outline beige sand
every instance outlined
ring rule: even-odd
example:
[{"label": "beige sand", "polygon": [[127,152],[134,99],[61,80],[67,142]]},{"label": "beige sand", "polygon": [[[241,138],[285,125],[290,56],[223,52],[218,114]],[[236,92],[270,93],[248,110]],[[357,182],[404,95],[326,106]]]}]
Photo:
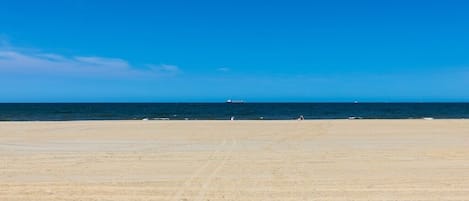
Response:
[{"label": "beige sand", "polygon": [[469,120],[353,120],[333,120],[329,121],[109,121],[69,122],[18,122],[0,123],[0,201],[108,200],[125,201],[154,200],[192,200],[196,201],[235,200],[381,200],[469,200]]}]

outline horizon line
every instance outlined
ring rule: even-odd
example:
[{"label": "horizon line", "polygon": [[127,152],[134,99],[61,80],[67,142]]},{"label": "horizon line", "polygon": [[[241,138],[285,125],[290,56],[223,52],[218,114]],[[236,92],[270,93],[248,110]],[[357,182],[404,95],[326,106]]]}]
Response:
[{"label": "horizon line", "polygon": [[386,103],[424,103],[422,104],[431,103],[460,103],[469,104],[469,101],[356,101],[358,102],[352,101],[316,101],[318,102],[312,101],[258,101],[238,103],[228,103],[220,101],[221,102],[215,101],[192,101],[194,102],[186,101],[180,101],[182,102],[174,101],[160,101],[162,102],[154,101],[131,101],[127,102],[121,101],[85,101],[81,102],[77,101],[77,102],[72,101],[68,102],[59,102],[61,101],[56,102],[52,101],[38,102],[31,101],[33,102],[0,102],[0,104],[229,104],[233,105],[252,104],[272,104],[270,103],[277,104],[277,103],[284,104],[296,104],[294,103],[303,104],[332,104],[337,103],[344,104],[342,103],[359,104],[363,104]]}]

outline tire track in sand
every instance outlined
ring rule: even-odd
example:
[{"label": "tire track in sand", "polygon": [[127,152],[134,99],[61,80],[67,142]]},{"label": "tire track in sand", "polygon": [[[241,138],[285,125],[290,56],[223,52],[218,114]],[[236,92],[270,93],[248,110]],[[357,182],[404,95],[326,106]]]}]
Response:
[{"label": "tire track in sand", "polygon": [[231,148],[227,153],[225,153],[223,158],[221,162],[215,167],[211,173],[207,178],[205,182],[195,200],[196,201],[200,201],[204,200],[208,187],[210,186],[214,178],[218,173],[225,165],[227,161],[231,158],[232,153],[234,150],[235,145],[236,147],[237,141],[234,139],[232,139]]},{"label": "tire track in sand", "polygon": [[195,178],[199,176],[213,161],[212,158],[216,156],[220,151],[220,147],[223,147],[226,143],[227,142],[225,138],[220,144],[218,148],[210,153],[210,154],[207,158],[206,162],[200,166],[197,170],[194,171],[191,175],[178,190],[174,195],[173,195],[171,200],[178,201],[180,201],[182,195],[186,190],[188,188],[191,186]]}]

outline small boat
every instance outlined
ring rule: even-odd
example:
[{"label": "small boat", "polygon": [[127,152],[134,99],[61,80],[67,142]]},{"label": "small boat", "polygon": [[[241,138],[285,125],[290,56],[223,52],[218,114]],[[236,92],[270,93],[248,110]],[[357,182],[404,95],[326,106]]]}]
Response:
[{"label": "small boat", "polygon": [[242,100],[235,100],[229,99],[225,102],[231,104],[235,104],[244,103],[244,101]]}]

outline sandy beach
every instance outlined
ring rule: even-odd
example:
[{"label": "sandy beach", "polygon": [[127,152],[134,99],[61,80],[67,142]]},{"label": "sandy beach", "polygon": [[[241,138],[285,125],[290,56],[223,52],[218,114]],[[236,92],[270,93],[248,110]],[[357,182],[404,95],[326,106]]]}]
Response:
[{"label": "sandy beach", "polygon": [[469,200],[469,120],[323,120],[293,121],[85,121],[63,122],[0,122],[0,201],[46,201],[91,200],[135,201],[162,200],[173,201],[188,200],[201,201],[230,200],[234,201],[313,200],[414,200]]}]

